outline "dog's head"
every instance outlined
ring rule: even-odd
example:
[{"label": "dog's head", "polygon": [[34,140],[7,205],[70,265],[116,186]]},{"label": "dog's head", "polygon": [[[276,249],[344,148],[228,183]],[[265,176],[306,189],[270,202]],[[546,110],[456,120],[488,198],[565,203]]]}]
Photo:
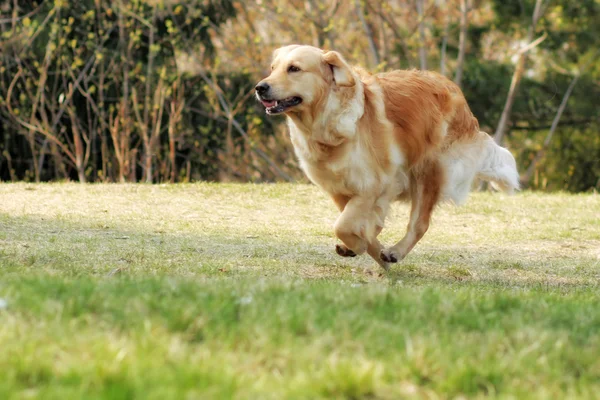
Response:
[{"label": "dog's head", "polygon": [[291,112],[298,112],[308,108],[317,103],[333,88],[351,87],[355,85],[355,79],[350,67],[339,53],[333,51],[327,52],[311,46],[290,45],[278,49],[274,52],[270,75],[258,83],[255,88],[257,98],[266,108],[266,112],[270,115]]}]

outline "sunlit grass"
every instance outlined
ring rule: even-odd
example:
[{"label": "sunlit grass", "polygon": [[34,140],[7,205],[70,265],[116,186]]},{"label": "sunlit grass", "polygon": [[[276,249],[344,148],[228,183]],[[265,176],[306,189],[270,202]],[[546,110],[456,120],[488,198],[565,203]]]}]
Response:
[{"label": "sunlit grass", "polygon": [[[383,276],[369,258],[342,259],[335,255],[331,226],[337,214],[331,202],[312,185],[233,185],[211,184],[163,186],[150,185],[4,184],[0,186],[0,300],[0,373],[0,398],[281,399],[370,398],[374,399],[479,397],[516,398],[595,398],[600,391],[600,292],[600,196],[592,194],[582,195],[523,193],[510,197],[499,194],[475,194],[462,209],[443,204],[437,211],[430,231],[405,261]],[[400,239],[405,229],[407,206],[397,205],[382,237],[385,244]]]}]

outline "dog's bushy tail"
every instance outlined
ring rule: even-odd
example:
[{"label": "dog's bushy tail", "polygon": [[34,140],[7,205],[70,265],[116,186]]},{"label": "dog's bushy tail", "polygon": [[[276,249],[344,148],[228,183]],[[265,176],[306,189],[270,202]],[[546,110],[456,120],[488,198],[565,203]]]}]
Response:
[{"label": "dog's bushy tail", "polygon": [[485,141],[484,152],[478,173],[478,178],[489,182],[494,186],[508,193],[512,193],[516,190],[519,190],[519,176],[515,159],[511,153],[506,148],[499,146],[486,132],[480,132],[480,135],[485,135]]}]

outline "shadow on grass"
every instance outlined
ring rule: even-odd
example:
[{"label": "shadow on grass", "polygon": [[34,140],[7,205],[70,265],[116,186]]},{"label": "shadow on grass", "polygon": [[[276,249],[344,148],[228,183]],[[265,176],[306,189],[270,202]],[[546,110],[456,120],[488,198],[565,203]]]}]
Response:
[{"label": "shadow on grass", "polygon": [[[474,252],[472,248],[468,251],[426,248],[412,253],[404,262],[393,265],[389,272],[383,273],[368,256],[347,259],[338,257],[334,251],[335,238],[329,238],[325,244],[317,235],[294,236],[279,232],[277,236],[261,237],[236,234],[233,228],[219,232],[209,231],[205,233],[150,230],[113,222],[108,225],[100,221],[80,221],[36,215],[21,217],[0,214],[0,222],[3,228],[0,232],[0,273],[21,272],[76,276],[152,275],[209,277],[213,276],[274,277],[309,279],[335,279],[352,282],[418,286],[426,285],[495,287],[499,288],[529,288],[543,290],[572,290],[597,286],[597,277],[600,271],[598,260],[588,259],[566,260],[561,263],[554,262],[554,270],[547,270],[548,259],[518,260],[519,254],[507,254],[504,259],[498,258],[499,249],[476,249],[476,256],[464,257],[462,253]],[[576,268],[566,268],[575,263]]]}]

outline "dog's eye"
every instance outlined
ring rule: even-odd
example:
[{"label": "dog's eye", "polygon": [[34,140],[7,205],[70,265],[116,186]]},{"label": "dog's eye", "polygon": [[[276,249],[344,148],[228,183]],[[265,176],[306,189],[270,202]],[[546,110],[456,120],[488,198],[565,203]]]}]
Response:
[{"label": "dog's eye", "polygon": [[301,71],[300,68],[296,67],[297,66],[290,65],[288,68],[288,72],[290,73],[294,72],[298,72]]}]

